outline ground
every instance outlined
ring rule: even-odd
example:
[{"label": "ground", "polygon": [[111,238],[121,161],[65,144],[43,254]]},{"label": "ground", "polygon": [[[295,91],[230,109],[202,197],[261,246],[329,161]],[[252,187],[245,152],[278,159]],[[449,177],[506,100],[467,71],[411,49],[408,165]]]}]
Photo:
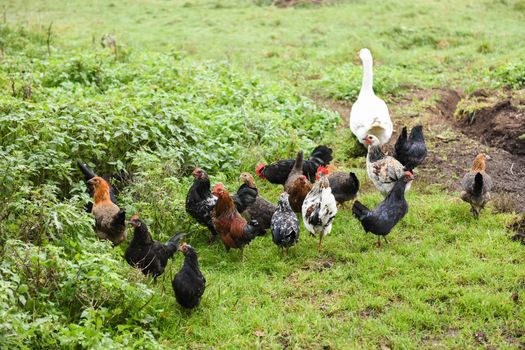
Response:
[{"label": "ground", "polygon": [[[339,129],[322,140],[334,147],[336,168],[355,171],[363,184],[359,199],[370,207],[382,200],[366,177],[361,149],[353,146],[347,125],[351,104],[359,90],[361,72],[356,52],[363,46],[371,48],[376,60],[376,92],[388,102],[396,132],[386,149],[390,149],[402,127],[423,124],[429,152],[426,162],[416,170],[416,181],[408,196],[410,211],[389,237],[391,243],[377,249],[374,236],[365,233],[348,208],[341,208],[321,253],[316,251],[316,240],[302,230],[299,245],[291,250],[290,257],[282,257],[268,236],[256,240],[246,248],[244,262],[236,251],[226,252],[220,243],[209,245],[205,234],[194,234],[190,243],[198,249],[201,267],[208,283],[202,305],[191,314],[180,309],[171,294],[170,280],[183,259],[177,256],[157,286],[149,282],[159,296],[153,302],[164,310],[154,322],[159,330],[158,338],[168,348],[290,348],[313,349],[376,348],[386,349],[409,348],[525,348],[525,284],[523,224],[515,213],[525,210],[524,98],[521,88],[509,88],[499,81],[497,71],[508,64],[518,64],[525,51],[520,39],[525,35],[525,7],[521,1],[480,2],[462,1],[397,2],[369,1],[346,1],[316,4],[282,2],[284,8],[239,1],[174,1],[111,2],[55,1],[37,3],[9,0],[5,11],[8,22],[44,28],[53,23],[55,50],[98,47],[103,33],[115,34],[124,54],[146,54],[150,51],[174,52],[190,60],[228,60],[244,71],[272,81],[283,81],[286,86],[341,114]],[[495,199],[476,222],[470,215],[468,205],[459,199],[459,181],[478,152],[486,152],[492,159],[486,166],[495,183]],[[262,195],[275,201],[281,189],[258,180]]]}]

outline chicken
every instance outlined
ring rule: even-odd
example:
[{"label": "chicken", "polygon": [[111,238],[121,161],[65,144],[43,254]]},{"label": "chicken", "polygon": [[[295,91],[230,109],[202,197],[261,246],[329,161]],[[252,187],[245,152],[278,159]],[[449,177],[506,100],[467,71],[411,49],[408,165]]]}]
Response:
[{"label": "chicken", "polygon": [[337,211],[337,204],[334,196],[331,190],[328,178],[325,174],[321,172],[319,180],[314,184],[311,190],[306,197],[302,206],[302,215],[304,224],[307,230],[313,235],[319,234],[319,239],[318,250],[321,250],[322,241],[323,237],[329,234],[332,228],[332,222],[336,215]]},{"label": "chicken", "polygon": [[110,187],[107,181],[98,176],[96,176],[88,180],[88,184],[93,187],[93,199],[94,203],[91,211],[95,219],[95,229],[97,236],[101,239],[110,240],[116,246],[126,239],[126,232],[125,211],[121,209],[114,203],[110,199]]},{"label": "chicken", "polygon": [[144,275],[152,275],[155,279],[164,272],[166,265],[168,261],[178,249],[180,239],[186,234],[178,234],[174,236],[167,242],[163,244],[153,239],[145,222],[135,215],[130,219],[129,224],[134,227],[134,236],[126,250],[125,254],[125,258],[129,265],[140,269]]},{"label": "chicken", "polygon": [[[266,230],[270,228],[271,224],[271,220],[274,213],[277,209],[275,205],[258,195],[258,191],[253,176],[249,173],[246,172],[241,174],[241,178],[244,182],[243,186],[246,186],[254,191],[256,195],[255,199],[252,204],[249,205],[245,211],[246,217],[252,220],[257,221],[258,225],[259,231],[264,234]],[[236,205],[238,211],[241,212],[238,206]],[[239,191],[236,193],[239,194]]]},{"label": "chicken", "polygon": [[293,211],[297,213],[301,212],[302,204],[308,193],[311,190],[312,186],[308,179],[303,174],[303,153],[304,152],[300,151],[297,156],[293,167],[284,186],[284,190],[289,194],[289,202],[291,207]]},{"label": "chicken", "polygon": [[486,160],[491,158],[481,152],[475,157],[471,170],[465,174],[462,180],[462,186],[463,190],[461,194],[461,199],[466,202],[470,203],[472,215],[477,219],[481,211],[489,200],[490,200],[491,196],[490,192],[492,188],[492,179],[486,172]]},{"label": "chicken", "polygon": [[338,204],[343,204],[347,201],[354,199],[357,195],[359,188],[360,184],[358,179],[355,173],[351,172],[347,173],[343,172],[333,172],[328,175],[328,178],[332,192]]},{"label": "chicken", "polygon": [[[285,159],[269,165],[259,164],[256,169],[256,173],[262,180],[267,179],[270,183],[283,185],[285,184],[294,165],[294,159]],[[322,145],[315,148],[312,152],[309,159],[304,162],[303,167],[303,174],[307,177],[310,182],[314,182],[318,166],[327,166],[332,160],[332,149]]]},{"label": "chicken", "polygon": [[249,225],[246,220],[242,217],[236,209],[233,200],[228,192],[221,183],[214,185],[212,192],[218,199],[213,211],[213,224],[228,251],[231,248],[236,248],[241,249],[252,240],[260,233],[257,222],[251,221]]},{"label": "chicken", "polygon": [[381,237],[382,235],[387,243],[386,237],[397,223],[405,216],[408,211],[408,204],[405,198],[405,188],[414,178],[412,172],[406,171],[402,177],[396,181],[392,190],[381,203],[380,203],[371,211],[359,201],[355,201],[352,210],[353,214],[361,223],[366,233],[370,232],[378,236],[377,247],[381,246]]},{"label": "chicken", "polygon": [[296,215],[291,209],[288,198],[289,196],[287,192],[283,192],[279,200],[277,209],[271,219],[272,241],[278,246],[284,249],[284,254],[287,255],[289,248],[297,243],[299,239],[299,233],[300,231],[299,222]]},{"label": "chicken", "polygon": [[199,268],[197,253],[192,246],[184,243],[180,246],[179,250],[184,254],[185,258],[182,266],[179,272],[175,276],[172,282],[172,285],[177,301],[183,308],[190,309],[197,307],[205,290],[206,281]]},{"label": "chicken", "polygon": [[352,133],[357,137],[358,141],[362,143],[367,135],[373,135],[377,137],[381,146],[388,142],[393,132],[393,126],[386,103],[383,100],[376,96],[373,90],[373,59],[369,50],[365,48],[360,51],[359,55],[362,61],[363,67],[363,77],[361,89],[358,98],[352,106],[349,123]]},{"label": "chicken", "polygon": [[234,201],[236,208],[239,213],[242,213],[252,205],[255,203],[258,196],[258,190],[255,185],[253,178],[249,173],[242,173],[240,177],[243,183],[239,188],[236,194],[232,197]]},{"label": "chicken", "polygon": [[[94,177],[97,176],[92,169],[89,168],[86,164],[79,161],[77,161],[77,164],[82,173],[83,173],[85,182],[90,196],[91,198],[93,195],[93,189],[88,183],[89,180]],[[110,185],[110,200],[117,205],[116,196],[112,187]],[[88,202],[86,205],[86,210],[89,214],[91,211],[93,206],[93,202]]]},{"label": "chicken", "polygon": [[407,128],[403,127],[402,131],[395,144],[395,149],[394,156],[406,169],[411,171],[423,162],[426,157],[427,153],[422,127],[420,124],[411,129],[410,136],[407,136]]},{"label": "chicken", "polygon": [[[385,198],[394,186],[397,180],[401,178],[405,173],[406,171],[403,165],[396,159],[390,156],[386,156],[381,149],[378,138],[373,135],[366,135],[365,142],[368,146],[368,151],[366,161],[367,174],[375,186]],[[407,183],[406,190],[410,188],[411,183]]]},{"label": "chicken", "polygon": [[208,175],[203,169],[195,168],[193,171],[194,181],[187,195],[185,207],[186,211],[201,224],[205,226],[209,229],[213,236],[218,235],[212,222],[212,212],[218,199],[214,196],[213,196],[210,190],[210,181]]}]

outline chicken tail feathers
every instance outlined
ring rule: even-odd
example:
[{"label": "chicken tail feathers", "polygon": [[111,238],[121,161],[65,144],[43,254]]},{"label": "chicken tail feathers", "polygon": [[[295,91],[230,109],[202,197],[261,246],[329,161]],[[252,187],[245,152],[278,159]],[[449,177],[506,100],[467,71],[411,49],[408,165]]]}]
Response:
[{"label": "chicken tail feathers", "polygon": [[350,172],[350,174],[349,174],[352,181],[353,181],[356,192],[358,191],[360,187],[360,183],[359,180],[354,172]]},{"label": "chicken tail feathers", "polygon": [[118,213],[113,217],[112,225],[113,227],[118,228],[125,227],[126,225],[125,221],[126,215],[126,213],[124,209],[120,209]]},{"label": "chicken tail feathers", "polygon": [[418,125],[411,129],[410,138],[412,141],[419,141],[424,142],[424,138],[423,129],[422,125]]},{"label": "chicken tail feathers", "polygon": [[352,211],[353,215],[361,221],[368,213],[369,211],[369,209],[360,202],[357,199],[352,206]]},{"label": "chicken tail feathers", "polygon": [[328,147],[323,145],[319,145],[313,150],[311,154],[310,159],[315,161],[318,166],[320,165],[325,166],[329,164],[332,160],[333,158],[332,153],[333,153],[332,149]]},{"label": "chicken tail feathers", "polygon": [[178,251],[180,240],[186,236],[187,236],[187,233],[179,233],[170,238],[164,245],[166,249],[168,256],[168,258],[170,258]]},{"label": "chicken tail feathers", "polygon": [[407,140],[407,130],[406,126],[404,127],[403,127],[402,131],[397,140],[394,147],[395,151],[395,153],[397,153],[401,150],[402,150]]},{"label": "chicken tail feathers", "polygon": [[244,232],[245,233],[244,238],[244,243],[246,244],[250,242],[252,240],[259,235],[261,235],[265,232],[259,227],[259,223],[255,220],[251,220],[245,227]]},{"label": "chicken tail feathers", "polygon": [[479,172],[477,173],[476,174],[474,180],[473,191],[473,195],[475,196],[479,196],[482,194],[483,186],[483,175]]},{"label": "chicken tail feathers", "polygon": [[79,168],[84,175],[85,179],[85,181],[87,181],[96,176],[97,176],[93,170],[89,168],[86,164],[81,162],[82,161],[77,161],[77,164]]},{"label": "chicken tail feathers", "polygon": [[295,159],[293,170],[294,170],[297,172],[298,172],[302,173],[303,169],[304,157],[303,151],[301,151],[297,154],[296,161]]}]

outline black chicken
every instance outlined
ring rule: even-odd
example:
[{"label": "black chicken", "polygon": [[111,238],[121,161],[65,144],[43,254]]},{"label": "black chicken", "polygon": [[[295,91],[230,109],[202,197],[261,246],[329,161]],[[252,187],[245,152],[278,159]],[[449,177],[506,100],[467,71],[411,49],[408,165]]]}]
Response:
[{"label": "black chicken", "polygon": [[[86,184],[88,192],[91,198],[93,197],[94,191],[93,187],[87,182],[98,175],[84,163],[80,161],[77,161],[77,164],[84,176],[84,180]],[[117,204],[116,196],[112,187],[110,185],[109,191],[111,203]],[[86,205],[86,212],[90,213],[91,212],[93,207],[93,203],[89,201]]]},{"label": "black chicken", "polygon": [[165,267],[168,261],[178,249],[179,241],[185,234],[178,234],[174,236],[167,242],[163,244],[153,239],[144,221],[135,216],[133,216],[128,223],[134,227],[134,236],[125,253],[125,258],[129,265],[138,268],[146,275],[152,275],[155,279],[164,272]]},{"label": "black chicken", "polygon": [[350,172],[348,173],[342,172],[329,173],[328,178],[332,192],[338,204],[342,204],[355,198],[358,192],[360,184],[358,179],[354,172]]},{"label": "black chicken", "polygon": [[212,222],[212,211],[218,199],[214,196],[213,196],[210,190],[210,181],[208,175],[203,169],[195,168],[193,171],[194,181],[187,195],[185,207],[186,211],[201,224],[205,226],[209,229],[213,236],[218,235]]},{"label": "black chicken", "polygon": [[179,272],[175,276],[172,282],[172,286],[178,303],[184,308],[191,309],[199,305],[202,296],[205,290],[206,281],[199,268],[197,254],[193,247],[185,243],[180,246],[179,250],[185,255],[185,259]]},{"label": "black chicken", "polygon": [[[270,229],[272,217],[277,208],[275,205],[258,195],[258,191],[253,176],[247,172],[241,173],[241,178],[244,183],[233,197],[237,210],[249,221],[253,220],[257,221],[260,232],[263,235],[269,227]],[[248,203],[246,207],[241,211],[237,201],[243,195],[248,197],[251,203]],[[255,194],[255,198],[252,199],[251,195]],[[245,199],[243,203],[248,202]],[[249,188],[252,192],[248,192]]]},{"label": "black chicken", "polygon": [[402,131],[395,144],[394,156],[406,169],[411,171],[423,162],[426,157],[427,153],[422,127],[421,125],[416,125],[411,131],[410,136],[407,136],[407,128],[403,127]]},{"label": "black chicken", "polygon": [[[281,160],[272,164],[268,165],[261,164],[256,167],[256,174],[262,179],[266,179],[271,183],[284,185],[294,165],[295,159],[287,159],[285,160]],[[304,161],[303,168],[303,173],[311,183],[315,182],[317,170],[319,166],[327,166],[332,160],[332,149],[326,146],[320,145],[313,150],[308,160]]]},{"label": "black chicken", "polygon": [[[241,179],[243,183],[239,188],[236,194],[232,196],[236,208],[239,213],[242,213],[255,203],[258,196],[258,190],[255,186],[252,176],[248,173],[241,173]],[[250,184],[250,178],[252,179]]]},{"label": "black chicken", "polygon": [[386,237],[397,223],[405,216],[408,211],[408,204],[405,198],[405,188],[407,184],[414,179],[413,173],[407,171],[395,184],[392,190],[381,203],[380,203],[372,210],[370,210],[358,201],[355,201],[352,210],[353,214],[361,223],[366,232],[370,232],[378,236],[377,246],[381,246],[381,237],[382,235],[387,243]]}]

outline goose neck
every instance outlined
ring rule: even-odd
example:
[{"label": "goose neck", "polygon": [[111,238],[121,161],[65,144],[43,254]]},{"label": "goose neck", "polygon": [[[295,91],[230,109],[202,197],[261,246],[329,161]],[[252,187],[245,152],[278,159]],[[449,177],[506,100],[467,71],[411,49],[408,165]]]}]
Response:
[{"label": "goose neck", "polygon": [[373,61],[371,60],[364,60],[363,63],[363,76],[362,85],[361,89],[360,94],[365,93],[369,94],[373,94]]}]

